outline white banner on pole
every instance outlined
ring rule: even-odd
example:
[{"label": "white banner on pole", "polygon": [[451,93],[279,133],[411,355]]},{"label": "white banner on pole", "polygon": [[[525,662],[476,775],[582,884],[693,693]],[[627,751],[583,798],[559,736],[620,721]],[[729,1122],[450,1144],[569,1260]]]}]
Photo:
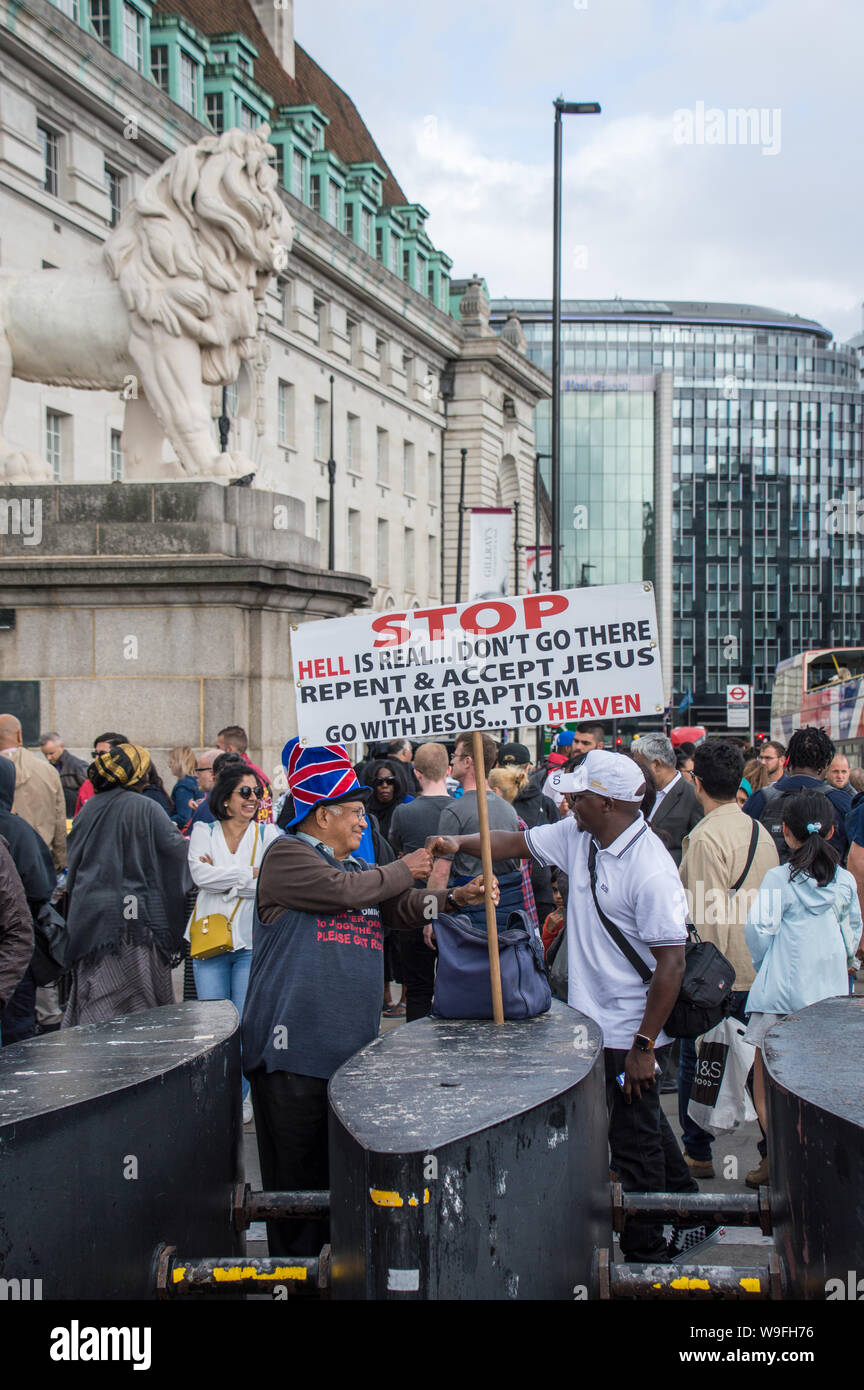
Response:
[{"label": "white banner on pole", "polygon": [[552,546],[540,546],[539,551],[539,575],[537,565],[537,548],[529,545],[525,550],[525,591],[531,593],[541,591],[550,591],[552,586],[551,566],[552,552]]},{"label": "white banner on pole", "polygon": [[400,737],[432,739],[464,731],[509,729],[579,720],[663,716],[663,695],[653,585],[639,582],[436,606],[411,612],[359,613],[343,618],[300,624],[292,638],[299,737],[306,744],[350,743]]},{"label": "white banner on pole", "polygon": [[510,509],[493,508],[472,508],[470,516],[470,543],[469,598],[475,600],[485,598],[498,598],[506,595],[510,587],[510,568],[512,553],[512,513]]}]

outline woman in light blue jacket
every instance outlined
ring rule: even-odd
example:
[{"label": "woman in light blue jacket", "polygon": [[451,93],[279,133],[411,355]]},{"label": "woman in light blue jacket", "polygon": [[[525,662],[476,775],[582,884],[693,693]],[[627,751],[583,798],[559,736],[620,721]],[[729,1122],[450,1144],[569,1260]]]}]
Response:
[{"label": "woman in light blue jacket", "polygon": [[848,994],[848,973],[863,927],[854,877],[839,865],[839,854],[829,842],[834,832],[834,810],[826,796],[816,791],[803,791],[787,800],[783,808],[783,835],[792,852],[788,862],[766,872],[746,925],[746,939],[757,974],[745,1006],[750,1014],[746,1040],[756,1046],[754,1073],[754,1102],[764,1131],[767,1124],[762,1048],[766,1032],[783,1017],[820,1000]]}]

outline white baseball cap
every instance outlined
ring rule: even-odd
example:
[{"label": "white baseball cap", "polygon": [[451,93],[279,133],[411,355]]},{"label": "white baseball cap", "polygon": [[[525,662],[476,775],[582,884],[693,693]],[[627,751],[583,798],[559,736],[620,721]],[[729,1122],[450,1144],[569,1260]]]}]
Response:
[{"label": "white baseball cap", "polygon": [[644,772],[634,760],[622,754],[601,750],[592,750],[587,753],[582,763],[571,773],[553,772],[548,779],[553,790],[563,795],[587,792],[625,802],[639,803],[645,794],[646,788]]}]

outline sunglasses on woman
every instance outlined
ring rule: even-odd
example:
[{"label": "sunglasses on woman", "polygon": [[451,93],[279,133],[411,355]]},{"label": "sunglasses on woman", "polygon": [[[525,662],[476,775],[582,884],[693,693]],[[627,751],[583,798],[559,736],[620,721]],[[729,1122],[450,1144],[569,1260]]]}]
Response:
[{"label": "sunglasses on woman", "polygon": [[374,781],[373,785],[377,787],[380,786],[395,786],[395,778],[379,778]]},{"label": "sunglasses on woman", "polygon": [[253,798],[257,800],[261,800],[264,794],[264,790],[259,784],[253,788],[248,786],[242,786],[237,789],[239,795],[244,801]]}]

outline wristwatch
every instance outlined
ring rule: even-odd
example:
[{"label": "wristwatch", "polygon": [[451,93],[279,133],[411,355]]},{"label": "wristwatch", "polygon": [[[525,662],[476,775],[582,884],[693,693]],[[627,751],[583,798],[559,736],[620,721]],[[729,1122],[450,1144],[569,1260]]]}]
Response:
[{"label": "wristwatch", "polygon": [[639,1051],[647,1053],[654,1049],[655,1040],[643,1034],[638,1033],[634,1035],[634,1047]]},{"label": "wristwatch", "polygon": [[458,911],[458,906],[455,900],[454,894],[452,890],[448,890],[445,901],[445,912],[451,912]]}]

